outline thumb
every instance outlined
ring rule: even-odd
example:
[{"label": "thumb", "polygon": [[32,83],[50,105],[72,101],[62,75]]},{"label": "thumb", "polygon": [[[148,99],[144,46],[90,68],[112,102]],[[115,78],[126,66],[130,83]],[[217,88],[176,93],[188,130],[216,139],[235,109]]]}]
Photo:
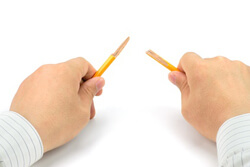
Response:
[{"label": "thumb", "polygon": [[99,77],[95,77],[93,78],[92,78],[88,80],[83,83],[82,84],[79,91],[80,96],[85,100],[89,100],[87,102],[91,104],[95,95],[101,90],[102,90],[102,89],[105,84],[105,80],[103,78]]},{"label": "thumb", "polygon": [[186,89],[190,89],[189,88],[187,81],[187,78],[185,74],[181,72],[177,71],[173,71],[169,73],[168,77],[170,81],[180,89],[181,93],[183,93]]}]

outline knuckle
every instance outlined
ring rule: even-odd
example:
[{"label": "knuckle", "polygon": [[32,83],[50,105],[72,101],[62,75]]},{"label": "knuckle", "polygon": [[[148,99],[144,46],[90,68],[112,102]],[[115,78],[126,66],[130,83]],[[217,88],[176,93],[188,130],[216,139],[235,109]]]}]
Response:
[{"label": "knuckle", "polygon": [[216,56],[215,58],[217,61],[224,62],[228,61],[230,59],[225,58],[227,57],[221,56]]},{"label": "knuckle", "polygon": [[181,59],[181,62],[185,63],[192,62],[193,65],[195,65],[201,62],[196,58],[199,57],[196,53],[192,52],[188,52],[184,54]]},{"label": "knuckle", "polygon": [[37,69],[38,74],[39,73],[43,73],[49,71],[52,67],[52,65],[50,64],[46,64],[41,66]]},{"label": "knuckle", "polygon": [[58,72],[63,71],[65,72],[66,71],[70,68],[69,67],[66,63],[61,63],[56,65],[56,69]]},{"label": "knuckle", "polygon": [[41,66],[37,69],[40,70],[44,70],[48,68],[48,64],[45,64]]},{"label": "knuckle", "polygon": [[186,52],[182,57],[181,59],[184,61],[190,59],[191,56],[196,56],[197,54],[193,52]]},{"label": "knuckle", "polygon": [[93,90],[91,90],[93,89],[87,86],[83,86],[82,91],[84,92],[82,93],[86,95],[90,98],[93,98],[95,95]]},{"label": "knuckle", "polygon": [[182,94],[185,93],[187,92],[183,92],[189,90],[189,88],[188,90],[189,86],[187,80],[185,81],[179,86],[180,90],[182,93]]},{"label": "knuckle", "polygon": [[82,57],[79,57],[75,58],[76,60],[82,63],[86,63],[88,61],[84,58]]},{"label": "knuckle", "polygon": [[74,70],[78,75],[76,76],[82,76],[83,74],[84,73],[85,75],[85,72],[82,71],[86,71],[88,68],[90,63],[85,59],[81,57],[76,57],[78,58],[73,59],[71,65],[72,70]]},{"label": "knuckle", "polygon": [[182,56],[184,57],[198,55],[196,53],[192,52],[187,52]]}]

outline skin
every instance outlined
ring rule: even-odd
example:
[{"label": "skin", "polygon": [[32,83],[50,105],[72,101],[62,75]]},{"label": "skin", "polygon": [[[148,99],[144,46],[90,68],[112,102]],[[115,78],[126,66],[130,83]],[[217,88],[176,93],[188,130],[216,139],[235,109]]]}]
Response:
[{"label": "skin", "polygon": [[[26,79],[23,82],[20,86],[11,104],[10,110],[18,113],[27,119],[37,130],[42,140],[44,148],[44,152],[46,152],[60,146],[73,139],[87,124],[95,115],[95,110],[93,102],[94,95],[95,96],[101,95],[103,87],[105,83],[104,79],[100,77],[91,78],[96,71],[89,62],[82,58],[76,58],[63,63],[46,65],[41,67],[32,74]],[[84,82],[80,84],[83,78]]]},{"label": "skin", "polygon": [[[18,113],[26,118],[37,130],[42,140],[44,148],[44,153],[62,145],[71,140],[86,126],[90,119],[94,117],[95,111],[93,100],[94,96],[101,95],[103,87],[105,83],[104,79],[100,77],[91,78],[96,71],[84,58],[76,58],[63,63],[47,65],[42,66],[26,79],[21,84],[15,96],[11,105],[10,110]],[[227,120],[238,115],[249,113],[250,109],[250,68],[246,65],[239,61],[232,61],[224,57],[218,57],[207,59],[203,59],[195,53],[186,53],[181,59],[178,68],[182,72],[174,71],[169,74],[169,80],[180,89],[182,96],[182,114],[187,121],[204,136],[211,140],[216,141],[216,135],[220,126]],[[82,84],[79,83],[84,80]]]},{"label": "skin", "polygon": [[250,112],[250,67],[239,61],[232,61],[222,56],[208,59],[203,59],[195,53],[186,53],[181,59],[178,68],[181,72],[176,71],[169,73],[169,80],[180,89],[182,97],[182,113],[185,119],[198,131],[203,135],[212,141],[216,141],[216,135],[221,125],[227,120],[233,117]]}]

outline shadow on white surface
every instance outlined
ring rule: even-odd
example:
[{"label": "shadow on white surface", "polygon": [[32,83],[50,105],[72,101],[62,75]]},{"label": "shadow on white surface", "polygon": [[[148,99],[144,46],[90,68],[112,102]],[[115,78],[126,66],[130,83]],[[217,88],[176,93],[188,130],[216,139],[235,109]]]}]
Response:
[{"label": "shadow on white surface", "polygon": [[[126,156],[126,147],[134,148],[134,152],[130,152],[131,155],[127,156],[123,166],[128,165],[130,160],[135,166],[141,164],[141,165],[152,166],[153,163],[158,167],[167,165],[168,164],[172,166],[182,166],[186,164],[188,166],[202,166],[206,167],[217,166],[216,145],[202,136],[184,120],[179,110],[164,106],[162,107],[145,107],[140,110],[135,108],[128,110],[122,110],[114,109],[107,111],[100,111],[95,120],[90,121],[88,125],[74,140],[63,146],[45,154],[42,160],[35,164],[34,167],[44,167],[65,166],[64,163],[68,165],[72,163],[73,166],[81,166],[84,164],[93,167],[102,165],[117,166],[114,162],[109,162],[109,156],[116,156],[115,151],[118,157],[114,157],[117,161],[122,162],[124,159],[124,150]],[[153,151],[145,154],[144,147],[145,145]],[[112,145],[111,147],[103,146],[107,144],[106,140],[110,141]],[[139,156],[135,159],[133,159],[134,154]],[[130,142],[130,138],[134,138],[135,141]],[[149,139],[147,135],[154,136]],[[117,143],[112,143],[118,140],[120,141]],[[156,163],[153,159],[160,161]],[[92,159],[96,162],[91,163]],[[102,154],[106,152],[106,156]],[[123,143],[125,145],[118,145]],[[175,163],[177,160],[178,164]]]},{"label": "shadow on white surface", "polygon": [[162,108],[158,107],[156,110],[157,114],[153,114],[158,118],[160,124],[161,124],[166,127],[165,130],[176,138],[183,147],[190,150],[190,154],[197,155],[197,159],[199,159],[203,158],[204,162],[206,162],[207,163],[202,166],[217,166],[217,155],[216,144],[213,142],[207,139],[197,132],[191,125],[187,123],[185,119],[182,117],[180,109],[176,109],[163,107]]},{"label": "shadow on white surface", "polygon": [[48,167],[57,166],[58,162],[63,161],[71,160],[75,157],[80,154],[82,155],[87,154],[91,152],[91,148],[95,145],[95,143],[103,137],[108,130],[106,129],[105,129],[108,122],[108,120],[104,118],[105,119],[98,119],[98,121],[94,119],[89,122],[89,123],[77,137],[65,145],[53,150],[46,153],[41,160],[34,164],[33,167]]}]

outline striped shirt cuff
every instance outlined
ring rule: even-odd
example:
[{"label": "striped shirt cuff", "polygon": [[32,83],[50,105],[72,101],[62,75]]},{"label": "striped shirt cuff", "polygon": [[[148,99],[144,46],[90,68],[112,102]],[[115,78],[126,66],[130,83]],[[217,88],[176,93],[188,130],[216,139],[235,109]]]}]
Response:
[{"label": "striped shirt cuff", "polygon": [[30,166],[37,161],[43,156],[43,145],[40,137],[38,133],[32,125],[23,117],[15,112],[9,111],[0,114],[0,166],[7,167],[26,167]]},{"label": "striped shirt cuff", "polygon": [[234,157],[239,153],[243,152],[250,149],[250,114],[245,114],[243,115],[237,116],[230,119],[225,122],[220,128],[217,134],[217,140],[216,138],[217,143],[218,159],[220,166],[224,166],[221,164],[228,164],[228,161],[231,161],[233,156]]}]

